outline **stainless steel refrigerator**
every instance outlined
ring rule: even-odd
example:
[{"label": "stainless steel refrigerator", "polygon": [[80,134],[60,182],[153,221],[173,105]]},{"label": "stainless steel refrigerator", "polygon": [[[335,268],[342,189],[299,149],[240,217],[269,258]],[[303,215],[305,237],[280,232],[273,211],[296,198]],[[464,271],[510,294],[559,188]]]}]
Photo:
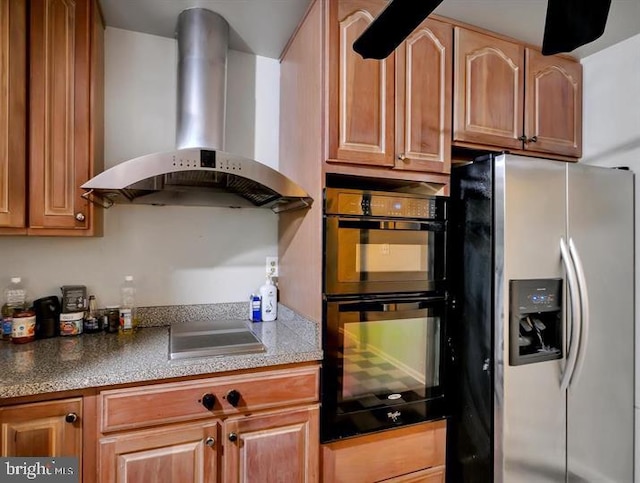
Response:
[{"label": "stainless steel refrigerator", "polygon": [[448,329],[452,355],[448,393],[452,411],[448,432],[448,482],[605,482],[628,483],[633,482],[634,430],[634,173],[623,169],[603,168],[502,154],[453,169],[451,190],[452,204],[449,276],[454,286],[454,315]]}]

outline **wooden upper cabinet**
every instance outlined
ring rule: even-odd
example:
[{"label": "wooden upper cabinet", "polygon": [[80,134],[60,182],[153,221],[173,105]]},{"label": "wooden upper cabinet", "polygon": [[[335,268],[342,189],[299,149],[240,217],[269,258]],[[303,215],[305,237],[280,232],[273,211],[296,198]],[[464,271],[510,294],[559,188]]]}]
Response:
[{"label": "wooden upper cabinet", "polygon": [[330,33],[329,88],[330,161],[359,164],[404,170],[446,173],[450,172],[451,66],[452,27],[448,24],[430,19],[425,20],[392,54],[383,60],[363,59],[351,46],[389,2],[379,0],[342,0],[329,3],[331,23]]},{"label": "wooden upper cabinet", "polygon": [[97,0],[0,0],[0,61],[3,73],[0,77],[0,95],[8,109],[0,109],[0,130],[9,134],[0,136],[0,211],[0,233],[10,234],[90,236],[101,234],[101,212],[83,198],[80,186],[102,168],[103,144],[103,26]]},{"label": "wooden upper cabinet", "polygon": [[37,456],[76,457],[82,462],[82,398],[75,398],[66,400],[17,405],[0,408],[1,456],[33,457]]},{"label": "wooden upper cabinet", "polygon": [[582,137],[582,67],[580,63],[571,59],[555,56],[544,56],[538,51],[526,48],[526,77],[525,122],[524,134],[528,137],[524,148],[535,152],[554,153],[575,157],[581,157]]},{"label": "wooden upper cabinet", "polygon": [[396,110],[396,149],[395,168],[400,169],[446,173],[450,173],[451,137],[451,111],[452,107],[451,94],[452,72],[452,25],[434,20],[428,19],[420,24],[396,50],[396,91],[397,95]]},{"label": "wooden upper cabinet", "polygon": [[81,197],[80,184],[89,178],[90,168],[89,147],[90,113],[90,49],[91,43],[90,2],[82,0],[44,0],[31,3],[30,70],[30,206],[29,225],[33,228],[87,229],[89,203]]},{"label": "wooden upper cabinet", "polygon": [[0,227],[26,228],[26,168],[27,164],[26,151],[26,76],[27,72],[26,61],[26,0],[0,0]]},{"label": "wooden upper cabinet", "polygon": [[479,145],[574,158],[581,157],[582,135],[582,68],[580,63],[570,58],[559,56],[544,56],[538,51],[504,39],[456,26],[455,35],[453,141],[465,144]]},{"label": "wooden upper cabinet", "polygon": [[518,149],[522,147],[522,134],[524,91],[524,50],[521,45],[456,26],[454,30],[455,34],[454,87],[454,127],[453,140]]},{"label": "wooden upper cabinet", "polygon": [[337,2],[330,2],[332,13],[331,18],[337,18],[337,22],[332,23],[331,27],[334,31],[330,48],[330,64],[332,71],[330,85],[330,99],[332,112],[330,157],[343,161],[382,166],[394,166],[394,62],[395,58],[393,54],[384,60],[364,59],[352,49],[353,43],[366,29],[388,3],[382,0],[344,0]]}]

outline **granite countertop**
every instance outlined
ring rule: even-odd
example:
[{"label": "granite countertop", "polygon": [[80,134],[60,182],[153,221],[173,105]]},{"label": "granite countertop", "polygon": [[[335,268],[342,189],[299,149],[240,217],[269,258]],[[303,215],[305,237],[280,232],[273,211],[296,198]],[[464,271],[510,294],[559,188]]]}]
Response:
[{"label": "granite countertop", "polygon": [[139,308],[140,327],[134,335],[124,336],[103,333],[45,339],[25,344],[0,343],[0,366],[2,370],[0,380],[0,399],[78,389],[94,388],[126,383],[152,381],[184,376],[212,374],[229,371],[321,360],[322,356],[318,324],[296,314],[284,306],[279,306],[278,321],[251,324],[247,322],[266,347],[266,352],[250,354],[174,360],[169,360],[169,324],[196,320],[211,320],[227,318],[245,319],[248,309],[245,303],[193,306]]}]

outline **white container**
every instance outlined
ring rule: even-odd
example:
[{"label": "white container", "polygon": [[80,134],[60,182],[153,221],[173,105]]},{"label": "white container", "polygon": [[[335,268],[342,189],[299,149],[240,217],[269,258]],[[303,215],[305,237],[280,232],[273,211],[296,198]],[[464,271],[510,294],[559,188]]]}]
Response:
[{"label": "white container", "polygon": [[262,321],[274,321],[277,317],[277,289],[270,277],[267,277],[265,284],[260,287],[259,292],[261,299],[261,313]]}]

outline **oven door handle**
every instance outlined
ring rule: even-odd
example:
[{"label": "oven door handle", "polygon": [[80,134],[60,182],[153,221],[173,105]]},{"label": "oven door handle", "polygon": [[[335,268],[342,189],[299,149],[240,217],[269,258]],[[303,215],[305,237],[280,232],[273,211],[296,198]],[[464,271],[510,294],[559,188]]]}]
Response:
[{"label": "oven door handle", "polygon": [[396,221],[380,221],[380,229],[387,230],[406,230],[417,231],[421,230],[423,224],[418,222]]},{"label": "oven door handle", "polygon": [[411,303],[382,303],[382,312],[399,312],[404,311],[417,310],[421,309],[419,302],[415,302]]},{"label": "oven door handle", "polygon": [[345,218],[338,218],[338,228],[364,229],[367,230],[375,229],[380,230],[395,230],[418,231],[440,231],[444,229],[443,223],[438,221],[427,221],[423,222],[417,221],[376,220]]}]

